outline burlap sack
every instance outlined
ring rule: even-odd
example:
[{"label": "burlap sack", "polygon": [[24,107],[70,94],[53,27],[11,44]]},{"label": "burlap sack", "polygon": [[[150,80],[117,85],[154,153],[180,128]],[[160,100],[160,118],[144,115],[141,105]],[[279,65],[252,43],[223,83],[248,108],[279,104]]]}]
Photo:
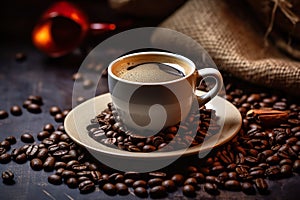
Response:
[{"label": "burlap sack", "polygon": [[[219,68],[247,81],[264,86],[285,91],[293,95],[300,96],[300,62],[291,59],[278,51],[276,47],[271,44],[266,48],[264,38],[265,30],[258,29],[258,23],[253,15],[240,1],[216,0],[190,0],[165,21],[160,26],[179,31],[191,37],[202,45],[209,53]],[[163,38],[155,38],[155,42],[171,41]]]}]

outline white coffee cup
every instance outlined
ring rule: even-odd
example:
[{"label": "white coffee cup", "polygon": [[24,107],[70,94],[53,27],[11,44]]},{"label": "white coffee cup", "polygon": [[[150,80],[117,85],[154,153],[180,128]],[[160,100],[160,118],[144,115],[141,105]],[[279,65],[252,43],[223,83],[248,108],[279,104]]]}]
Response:
[{"label": "white coffee cup", "polygon": [[[175,125],[183,121],[191,110],[194,100],[197,99],[199,103],[198,108],[204,105],[217,95],[223,86],[223,80],[219,71],[213,68],[206,68],[198,70],[193,62],[189,58],[173,53],[153,51],[129,54],[118,58],[111,63],[108,68],[108,79],[109,89],[112,99],[113,104],[121,120],[126,128],[133,131],[137,134],[147,135],[148,136],[157,133],[162,129],[166,127]],[[149,62],[162,63],[167,63],[171,65],[175,65],[185,75],[172,80],[157,82],[157,80],[144,82],[130,80],[122,78],[122,74],[127,73],[126,70],[130,67]],[[216,82],[213,88],[205,94],[201,96],[196,95],[197,80],[200,76],[204,79],[208,77],[213,77]],[[150,71],[146,73],[152,73]]]}]

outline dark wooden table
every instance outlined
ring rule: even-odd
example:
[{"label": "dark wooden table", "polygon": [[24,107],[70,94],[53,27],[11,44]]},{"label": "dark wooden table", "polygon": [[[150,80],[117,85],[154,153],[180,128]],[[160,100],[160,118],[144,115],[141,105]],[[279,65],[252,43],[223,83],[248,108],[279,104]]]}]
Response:
[{"label": "dark wooden table", "polygon": [[[72,107],[72,98],[71,100],[73,85],[72,76],[78,69],[84,57],[82,54],[73,54],[57,59],[50,59],[33,47],[30,38],[30,32],[37,18],[41,13],[50,3],[50,1],[31,1],[32,5],[23,2],[20,6],[17,1],[11,1],[7,3],[6,11],[2,6],[1,29],[0,78],[0,109],[4,109],[8,111],[12,105],[22,105],[23,101],[31,94],[43,96],[44,102],[41,114],[33,114],[24,109],[22,115],[17,117],[11,115],[6,119],[0,121],[0,142],[6,137],[12,135],[16,136],[18,142],[11,148],[16,148],[24,145],[20,140],[21,134],[28,130],[34,135],[42,130],[43,126],[48,123],[53,123],[56,127],[61,123],[56,123],[51,115],[49,115],[49,108],[55,104],[63,109],[68,109]],[[12,161],[8,164],[0,164],[0,172],[10,168],[15,174],[15,185],[7,185],[0,182],[0,199],[99,199],[137,199],[131,194],[123,197],[118,195],[113,197],[108,196],[97,188],[96,191],[89,194],[81,195],[78,189],[70,189],[65,184],[58,186],[52,185],[47,182],[47,176],[53,173],[41,171],[34,171],[30,169],[29,162],[19,165]],[[215,197],[207,194],[206,192],[198,191],[198,198],[209,199],[299,199],[300,192],[299,188],[300,184],[300,176],[294,176],[292,178],[269,182],[271,193],[266,196],[259,195],[253,196],[248,196],[240,192],[235,192],[221,191],[220,195]],[[15,60],[15,54],[19,52],[24,52],[27,57],[25,61],[19,62]],[[187,199],[180,192],[169,195],[169,199]],[[106,4],[97,2],[96,5],[103,6],[101,9],[105,14]],[[104,83],[102,92],[107,91],[107,87]],[[108,16],[102,18],[107,20]],[[152,22],[153,25],[158,22]],[[30,6],[34,5],[34,9]]]}]

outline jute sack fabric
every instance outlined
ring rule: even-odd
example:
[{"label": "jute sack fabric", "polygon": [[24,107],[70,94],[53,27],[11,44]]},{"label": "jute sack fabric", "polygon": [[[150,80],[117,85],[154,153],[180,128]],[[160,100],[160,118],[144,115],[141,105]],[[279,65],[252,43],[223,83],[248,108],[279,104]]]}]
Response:
[{"label": "jute sack fabric", "polygon": [[[235,76],[250,82],[275,89],[279,89],[295,96],[300,96],[300,62],[292,59],[279,52],[277,48],[270,43],[267,47],[264,38],[264,30],[260,30],[253,14],[237,1],[219,0],[191,0],[187,2],[178,10],[161,24],[161,27],[169,28],[183,33],[189,36],[198,42],[210,55],[220,69],[228,72]],[[154,37],[154,42],[163,43],[166,41],[170,42],[170,38]],[[174,42],[177,42],[175,37]]]}]

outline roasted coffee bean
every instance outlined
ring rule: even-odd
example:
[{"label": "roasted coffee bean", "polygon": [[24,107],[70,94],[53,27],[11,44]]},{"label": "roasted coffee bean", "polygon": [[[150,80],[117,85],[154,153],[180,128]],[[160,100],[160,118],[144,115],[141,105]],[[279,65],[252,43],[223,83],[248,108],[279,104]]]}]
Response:
[{"label": "roasted coffee bean", "polygon": [[130,172],[125,172],[124,174],[124,178],[127,179],[131,179],[136,180],[141,178],[141,174],[137,172],[129,171]]},{"label": "roasted coffee bean", "polygon": [[27,106],[27,110],[32,113],[37,114],[42,112],[41,107],[37,104],[32,103]]},{"label": "roasted coffee bean", "polygon": [[33,170],[37,171],[42,170],[43,166],[43,162],[38,158],[34,158],[30,161],[30,165]]},{"label": "roasted coffee bean", "polygon": [[80,183],[87,180],[90,180],[90,178],[85,176],[80,176],[78,179],[79,184]]},{"label": "roasted coffee bean", "polygon": [[73,177],[71,177],[67,179],[66,182],[67,186],[70,188],[77,188],[78,184],[78,182],[77,178]]},{"label": "roasted coffee bean", "polygon": [[63,122],[65,117],[62,113],[58,113],[54,116],[54,120],[59,123],[59,122]]},{"label": "roasted coffee bean", "polygon": [[60,168],[56,170],[55,174],[61,176],[63,172],[65,169],[64,168]]},{"label": "roasted coffee bean", "polygon": [[55,131],[55,129],[53,125],[49,123],[50,124],[46,124],[43,128],[44,131],[49,131],[47,132],[51,133]]},{"label": "roasted coffee bean", "polygon": [[[67,179],[71,177],[76,177],[76,173],[74,171],[68,170],[64,170],[62,173],[62,177],[65,179]],[[79,177],[79,174],[78,175]]]},{"label": "roasted coffee bean", "polygon": [[43,167],[45,171],[49,172],[54,170],[55,162],[55,158],[51,156],[47,158],[46,157],[45,163],[44,161]]},{"label": "roasted coffee bean", "polygon": [[280,161],[279,164],[280,166],[287,165],[292,165],[293,163],[293,161],[289,159],[284,159]]},{"label": "roasted coffee bean", "polygon": [[65,169],[67,165],[66,163],[62,162],[58,161],[60,162],[56,162],[54,166],[54,170],[55,168],[56,170],[60,168],[64,168]]},{"label": "roasted coffee bean", "polygon": [[266,181],[264,180],[266,179],[261,178],[257,178],[255,181],[255,183],[256,187],[259,192],[259,193],[264,194],[268,191],[268,185]]},{"label": "roasted coffee bean", "polygon": [[183,194],[188,197],[195,197],[196,195],[196,191],[194,187],[195,186],[189,185],[184,185],[183,189],[182,190]]},{"label": "roasted coffee bean", "polygon": [[6,150],[10,150],[11,146],[9,145],[11,145],[9,141],[5,140],[4,140],[0,142],[0,147],[2,147],[6,149]]},{"label": "roasted coffee bean", "polygon": [[205,181],[211,183],[216,183],[216,176],[213,176],[209,175],[205,177]]},{"label": "roasted coffee bean", "polygon": [[149,194],[150,192],[150,197],[153,198],[163,198],[167,196],[167,192],[165,187],[163,186],[154,186],[154,187],[150,189]]},{"label": "roasted coffee bean", "polygon": [[265,173],[265,171],[261,168],[262,169],[258,169],[252,170],[249,174],[250,176],[258,178],[256,177],[263,177]]},{"label": "roasted coffee bean", "polygon": [[176,174],[172,176],[171,180],[175,182],[174,183],[178,186],[182,186],[184,182],[184,176],[180,174]]},{"label": "roasted coffee bean", "polygon": [[[14,161],[18,155],[21,154],[21,150],[19,149],[13,149],[11,153],[11,156]],[[4,153],[5,153],[5,152],[4,151]]]},{"label": "roasted coffee bean", "polygon": [[83,171],[88,169],[88,167],[84,164],[73,164],[71,167],[72,170],[77,171]]},{"label": "roasted coffee bean", "polygon": [[9,184],[13,184],[14,182],[14,173],[11,171],[9,170],[5,170],[7,171],[2,172],[2,178],[4,183]]},{"label": "roasted coffee bean", "polygon": [[0,146],[0,155],[4,154],[5,152],[6,154],[6,149],[5,148]]},{"label": "roasted coffee bean", "polygon": [[30,100],[26,100],[24,101],[22,106],[24,107],[22,108],[27,108],[32,102]]},{"label": "roasted coffee bean", "polygon": [[205,183],[204,188],[206,192],[210,194],[215,195],[219,194],[218,188],[216,184],[212,183]]},{"label": "roasted coffee bean", "polygon": [[249,194],[251,195],[256,193],[255,189],[252,183],[248,182],[243,182],[245,183],[241,183],[242,190],[245,194]]},{"label": "roasted coffee bean", "polygon": [[66,155],[68,152],[68,150],[64,149],[60,150],[58,150],[53,153],[52,155],[55,157],[60,157]]},{"label": "roasted coffee bean", "polygon": [[290,165],[284,164],[286,165],[282,165],[280,171],[282,176],[285,177],[290,177],[292,174],[292,167]]},{"label": "roasted coffee bean", "polygon": [[111,196],[113,196],[117,194],[117,190],[116,186],[110,183],[105,183],[107,184],[104,184],[103,188],[102,188],[105,193]]},{"label": "roasted coffee bean", "polygon": [[8,116],[8,115],[7,111],[3,110],[0,110],[0,120],[3,119],[7,118]]},{"label": "roasted coffee bean", "polygon": [[101,173],[98,171],[91,171],[90,175],[92,179],[94,182],[98,182],[99,181],[101,177]]},{"label": "roasted coffee bean", "polygon": [[148,184],[150,188],[154,187],[155,186],[161,185],[163,181],[163,179],[159,178],[155,178],[148,180]]},{"label": "roasted coffee bean", "polygon": [[198,184],[196,179],[194,178],[189,178],[185,180],[184,185],[191,185],[195,187],[198,185],[196,184]]},{"label": "roasted coffee bean", "polygon": [[22,154],[17,155],[15,159],[15,162],[19,164],[23,164],[24,163],[27,161],[27,157],[25,153],[20,153]]},{"label": "roasted coffee bean", "polygon": [[61,113],[61,109],[57,106],[52,106],[49,111],[50,113],[50,115],[54,116],[59,113]]},{"label": "roasted coffee bean", "polygon": [[39,149],[38,145],[30,145],[27,149],[25,154],[26,154],[28,159],[30,159],[34,158],[37,154]]},{"label": "roasted coffee bean", "polygon": [[43,148],[39,149],[39,150],[36,156],[36,157],[42,160],[45,160],[48,156],[48,149],[46,148]]},{"label": "roasted coffee bean", "polygon": [[123,183],[117,183],[115,186],[118,194],[121,195],[127,195],[129,192],[127,185]]},{"label": "roasted coffee bean", "polygon": [[240,191],[241,189],[241,185],[239,181],[235,180],[229,180],[225,182],[225,188],[229,190],[236,191]]},{"label": "roasted coffee bean", "polygon": [[172,192],[176,191],[176,187],[177,188],[174,181],[170,180],[167,180],[163,181],[161,185],[165,187],[167,191],[168,192]]},{"label": "roasted coffee bean", "polygon": [[124,182],[128,187],[132,187],[132,186],[135,181],[134,179],[125,179]]},{"label": "roasted coffee bean", "polygon": [[62,184],[62,180],[61,176],[55,174],[51,174],[53,175],[48,176],[48,182],[54,185],[58,185]]},{"label": "roasted coffee bean", "polygon": [[16,144],[16,142],[17,142],[15,137],[13,136],[9,136],[4,139],[9,142],[11,146],[12,145]]},{"label": "roasted coffee bean", "polygon": [[95,185],[91,180],[87,180],[82,182],[78,185],[78,187],[81,193],[88,193],[94,191],[95,187]]},{"label": "roasted coffee bean", "polygon": [[142,147],[142,151],[145,152],[152,152],[156,150],[156,147],[152,145],[145,145]]},{"label": "roasted coffee bean", "polygon": [[237,174],[236,172],[229,172],[228,174],[228,178],[233,180],[237,180],[238,175]]},{"label": "roasted coffee bean", "polygon": [[34,141],[34,137],[29,133],[23,133],[21,136],[21,141],[25,143],[33,143]]},{"label": "roasted coffee bean", "polygon": [[73,160],[69,161],[66,165],[66,169],[73,169],[71,168],[75,165],[80,165],[79,161],[75,160]]},{"label": "roasted coffee bean", "polygon": [[47,131],[42,131],[37,134],[37,139],[41,141],[46,138],[50,136],[50,133]]},{"label": "roasted coffee bean", "polygon": [[138,188],[134,188],[134,194],[139,197],[142,198],[147,198],[148,196],[148,194],[147,189],[146,189],[143,187],[136,187]]},{"label": "roasted coffee bean", "polygon": [[295,160],[293,166],[293,170],[298,173],[300,172],[300,160]]},{"label": "roasted coffee bean", "polygon": [[135,188],[133,189],[140,187],[147,188],[147,182],[143,180],[138,180],[134,182],[132,186],[132,188]]},{"label": "roasted coffee bean", "polygon": [[31,96],[28,96],[27,100],[29,100],[33,103],[39,105],[43,105],[43,100],[41,96],[33,95],[29,95]]},{"label": "roasted coffee bean", "polygon": [[11,155],[7,153],[3,153],[5,154],[0,155],[0,163],[2,164],[6,164],[10,162],[11,160]]},{"label": "roasted coffee bean", "polygon": [[191,173],[190,176],[191,177],[196,179],[198,183],[203,183],[205,179],[204,175],[202,173],[198,172],[194,173]]},{"label": "roasted coffee bean", "polygon": [[15,116],[19,116],[22,115],[22,110],[20,106],[15,105],[11,107],[10,110],[11,114]]},{"label": "roasted coffee bean", "polygon": [[158,171],[154,172],[149,172],[148,174],[150,178],[160,178],[165,179],[167,175],[166,174],[166,173]]},{"label": "roasted coffee bean", "polygon": [[280,178],[281,174],[280,175],[281,171],[280,173],[280,168],[276,166],[273,166],[269,167],[267,170],[266,168],[265,174],[268,178],[272,179],[276,179]]}]

